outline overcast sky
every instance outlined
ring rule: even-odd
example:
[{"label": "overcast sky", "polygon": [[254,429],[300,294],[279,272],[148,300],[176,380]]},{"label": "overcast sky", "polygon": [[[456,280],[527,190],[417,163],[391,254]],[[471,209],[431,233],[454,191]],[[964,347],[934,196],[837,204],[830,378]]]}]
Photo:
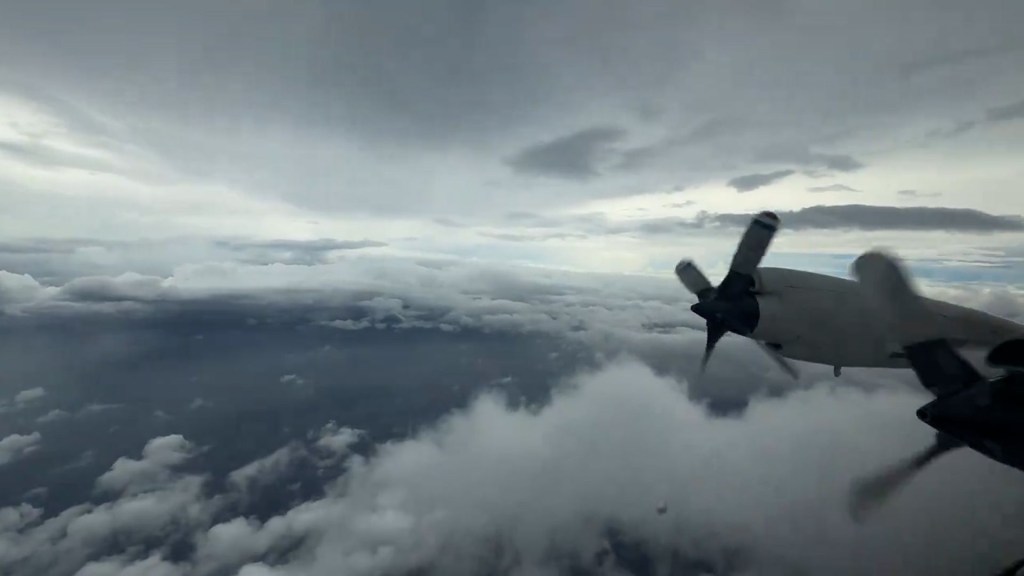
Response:
[{"label": "overcast sky", "polygon": [[[1018,2],[909,1],[887,6],[856,2],[606,2],[517,3],[458,0],[431,2],[180,2],[157,6],[122,0],[12,3],[0,23],[0,202],[0,234],[6,237],[138,238],[235,236],[389,242],[392,249],[549,260],[576,267],[659,270],[682,251],[714,252],[679,238],[615,238],[527,234],[529,243],[479,233],[518,227],[508,213],[599,213],[608,218],[688,218],[701,211],[739,213],[847,204],[909,207],[902,218],[886,219],[868,240],[833,230],[844,214],[780,241],[780,251],[860,250],[869,240],[934,249],[934,236],[882,232],[921,228],[916,206],[974,209],[996,216],[1024,214],[1020,158],[1024,144],[1024,43],[1018,29],[1024,10]],[[975,226],[958,245],[997,247],[1021,242],[1020,230],[980,240]],[[947,226],[934,217],[925,230]]]},{"label": "overcast sky", "polygon": [[693,379],[704,329],[672,271],[679,258],[693,257],[713,281],[722,277],[751,213],[774,209],[783,224],[764,263],[846,275],[855,256],[876,245],[896,249],[927,293],[1024,322],[1024,2],[915,0],[900,2],[527,0],[213,1],[54,0],[5,2],[0,16],[0,572],[92,576],[404,574],[420,569],[446,574],[537,573],[579,565],[596,574],[645,573],[646,560],[696,574],[908,573],[953,574],[994,569],[1020,556],[1024,502],[1019,473],[963,450],[933,465],[866,526],[853,524],[843,508],[850,480],[926,446],[930,432],[913,414],[928,397],[907,370],[849,369],[837,380],[829,368],[801,363],[802,381],[789,381],[750,341],[725,337],[704,379]]}]

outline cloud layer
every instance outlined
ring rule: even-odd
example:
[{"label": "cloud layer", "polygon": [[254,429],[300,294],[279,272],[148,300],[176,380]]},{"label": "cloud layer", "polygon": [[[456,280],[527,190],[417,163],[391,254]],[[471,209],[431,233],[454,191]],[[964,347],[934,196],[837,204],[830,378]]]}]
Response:
[{"label": "cloud layer", "polygon": [[[38,339],[47,326],[70,339],[68,325],[91,334],[68,364],[91,378],[54,383],[51,363],[10,363],[10,398],[31,388],[27,375],[46,385],[47,394],[10,409],[9,466],[49,471],[67,487],[69,475],[89,473],[87,492],[77,499],[30,490],[51,484],[22,485],[10,494],[33,492],[4,510],[0,564],[13,574],[132,574],[406,574],[420,569],[454,574],[640,570],[642,564],[704,567],[728,573],[853,573],[868,564],[877,572],[948,573],[995,568],[1012,560],[1022,534],[1006,528],[1021,499],[1014,472],[966,452],[952,455],[918,479],[869,525],[855,526],[845,516],[848,481],[907,455],[927,442],[930,432],[912,414],[927,399],[907,372],[852,370],[836,383],[827,367],[801,365],[805,380],[795,386],[748,342],[726,337],[705,379],[689,382],[701,350],[701,323],[686,308],[693,298],[669,275],[596,274],[459,259],[388,257],[359,248],[315,264],[204,263],[179,266],[169,275],[85,276],[51,286],[10,272],[3,276],[1,330]],[[1022,319],[1024,302],[1014,290],[925,284],[929,293]],[[561,221],[519,214],[518,220],[561,226]],[[89,440],[92,451],[66,450],[76,438]],[[96,419],[96,410],[116,404],[118,409]],[[34,357],[30,347],[4,353]],[[523,342],[534,342],[537,353],[524,354]],[[48,350],[67,350],[58,338]]]},{"label": "cloud layer", "polygon": [[[190,444],[175,435],[152,439],[138,462],[153,462],[164,474],[118,485],[132,488],[110,503],[76,506],[44,521],[32,506],[4,509],[2,565],[14,575],[45,569],[51,574],[130,574],[153,569],[168,574],[240,573],[245,575],[402,574],[424,569],[450,574],[547,573],[577,566],[586,573],[598,573],[600,565],[635,571],[642,560],[664,572],[671,563],[701,565],[736,573],[783,574],[797,572],[851,574],[864,571],[945,574],[991,570],[1013,558],[1021,534],[1005,511],[1019,508],[1022,497],[1014,471],[967,453],[951,456],[917,480],[867,526],[856,526],[846,518],[845,499],[849,480],[927,443],[930,432],[911,415],[924,399],[919,393],[862,391],[821,386],[779,399],[756,401],[742,419],[712,419],[672,381],[656,377],[640,365],[628,361],[573,380],[542,409],[516,408],[489,394],[411,439],[380,446],[370,455],[353,457],[326,493],[263,521],[231,515],[237,492],[213,496],[202,488],[202,478],[178,471]],[[106,543],[114,537],[141,545],[133,551],[109,552]],[[116,464],[97,483],[107,486],[126,467]],[[179,538],[191,543],[184,555],[171,547]]]},{"label": "cloud layer", "polygon": [[[794,211],[780,211],[778,215],[787,228],[798,230],[805,229],[910,230],[930,230],[954,232],[968,231],[977,232],[989,232],[1024,231],[1024,220],[1020,216],[996,215],[972,209],[933,207],[901,207],[875,206],[851,204],[834,206],[814,206]],[[736,226],[745,225],[751,216],[738,214],[731,215],[721,214],[711,216],[711,220],[722,223],[730,223]]]}]

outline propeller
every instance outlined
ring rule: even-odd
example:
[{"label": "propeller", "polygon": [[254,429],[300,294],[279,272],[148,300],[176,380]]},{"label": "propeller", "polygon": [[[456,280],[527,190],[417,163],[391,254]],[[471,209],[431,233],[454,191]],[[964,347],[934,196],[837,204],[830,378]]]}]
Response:
[{"label": "propeller", "polygon": [[[779,218],[772,212],[765,211],[754,216],[744,233],[734,254],[729,271],[720,284],[716,288],[691,260],[681,260],[675,268],[675,273],[682,284],[699,300],[690,309],[706,321],[707,339],[701,363],[701,373],[703,374],[717,344],[728,332],[749,337],[756,327],[760,316],[760,312],[755,293],[755,273],[779,227]],[[798,378],[798,373],[779,352],[758,341],[762,348],[794,379]]]},{"label": "propeller", "polygon": [[940,456],[964,445],[959,441],[941,433],[937,433],[932,444],[910,457],[871,475],[862,477],[854,482],[851,486],[848,503],[849,514],[854,521],[861,522],[870,514],[886,502],[923,469]]},{"label": "propeller", "polygon": [[799,375],[795,368],[774,348],[759,340],[755,340],[759,347],[769,355],[783,371],[787,372],[793,379],[798,379]]},{"label": "propeller", "polygon": [[[981,379],[977,371],[958,354],[943,334],[935,315],[919,294],[907,270],[899,258],[880,250],[871,250],[859,256],[852,265],[852,270],[869,302],[876,308],[881,323],[900,345],[922,385],[940,397],[972,385]],[[905,486],[919,473],[940,456],[964,445],[961,441],[939,431],[932,444],[910,457],[872,475],[860,478],[852,483],[849,496],[848,507],[851,518],[859,523]]]}]

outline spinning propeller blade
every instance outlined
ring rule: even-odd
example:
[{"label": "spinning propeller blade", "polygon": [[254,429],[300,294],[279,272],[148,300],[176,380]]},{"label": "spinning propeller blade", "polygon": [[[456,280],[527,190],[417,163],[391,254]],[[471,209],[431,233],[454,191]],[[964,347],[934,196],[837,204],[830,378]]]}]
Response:
[{"label": "spinning propeller blade", "polygon": [[799,379],[799,373],[793,365],[775,349],[771,347],[759,340],[755,340],[759,347],[774,360],[779,367],[794,379]]},{"label": "spinning propeller blade", "polygon": [[715,347],[720,339],[726,334],[727,330],[724,324],[708,320],[707,325],[707,336],[705,350],[701,362],[700,370],[702,375],[705,371],[708,363]]},{"label": "spinning propeller blade", "polygon": [[[728,274],[717,287],[712,286],[708,279],[692,261],[682,260],[676,266],[675,273],[682,284],[699,299],[690,309],[706,321],[707,335],[705,350],[701,363],[701,373],[703,373],[717,343],[728,331],[748,337],[756,326],[759,315],[758,304],[754,295],[755,280],[754,276],[779,226],[779,219],[774,213],[765,211],[755,216],[741,238],[733,257]],[[799,378],[796,370],[775,350],[761,346],[792,378]]]},{"label": "spinning propeller blade", "polygon": [[851,485],[847,510],[854,521],[861,522],[871,513],[877,509],[902,488],[918,473],[938,457],[952,450],[962,446],[961,442],[939,433],[932,444],[911,457],[871,475],[860,478]]},{"label": "spinning propeller blade", "polygon": [[753,274],[761,262],[779,226],[779,218],[772,212],[764,211],[755,216],[751,221],[740,240],[731,262],[730,271],[749,276]]},{"label": "spinning propeller blade", "polygon": [[709,280],[693,262],[689,260],[681,260],[675,268],[675,274],[682,284],[692,293],[697,296],[699,301],[705,301],[712,296],[714,289]]},{"label": "spinning propeller blade", "polygon": [[[944,337],[935,315],[918,293],[904,267],[898,259],[881,251],[873,250],[859,256],[851,267],[867,298],[879,313],[880,319],[902,348],[921,384],[939,396],[960,390],[981,380],[981,375],[959,355]],[[851,487],[849,505],[850,516],[856,521],[860,521],[884,503],[934,460],[940,456],[964,445],[961,441],[939,431],[935,437],[933,444],[904,461],[873,475],[854,482]]]}]

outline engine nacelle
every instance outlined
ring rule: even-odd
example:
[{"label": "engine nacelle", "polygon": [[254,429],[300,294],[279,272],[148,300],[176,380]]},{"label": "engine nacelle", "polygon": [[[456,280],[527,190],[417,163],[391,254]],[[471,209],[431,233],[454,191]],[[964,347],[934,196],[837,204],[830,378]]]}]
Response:
[{"label": "engine nacelle", "polygon": [[767,267],[767,268],[757,268],[751,275],[753,282],[752,290],[755,294],[762,295],[778,294],[788,288],[800,287],[801,283],[789,270],[785,269]]},{"label": "engine nacelle", "polygon": [[1024,372],[1024,337],[1004,342],[990,351],[987,357],[987,361],[991,366],[1008,370],[1020,372]]},{"label": "engine nacelle", "polygon": [[902,366],[904,361],[889,355],[899,348],[887,345],[885,332],[880,329],[875,314],[861,295],[857,283],[853,281],[799,270],[766,267],[756,270],[754,287],[759,310],[759,320],[753,336],[762,341],[780,345],[782,354],[790,358],[846,367],[867,366]]},{"label": "engine nacelle", "polygon": [[1001,463],[1024,470],[1024,421],[1019,417],[1024,411],[1024,378],[1019,374],[1012,374],[990,381],[986,381],[931,401],[917,411],[918,418],[935,429],[961,441],[973,449]]}]

